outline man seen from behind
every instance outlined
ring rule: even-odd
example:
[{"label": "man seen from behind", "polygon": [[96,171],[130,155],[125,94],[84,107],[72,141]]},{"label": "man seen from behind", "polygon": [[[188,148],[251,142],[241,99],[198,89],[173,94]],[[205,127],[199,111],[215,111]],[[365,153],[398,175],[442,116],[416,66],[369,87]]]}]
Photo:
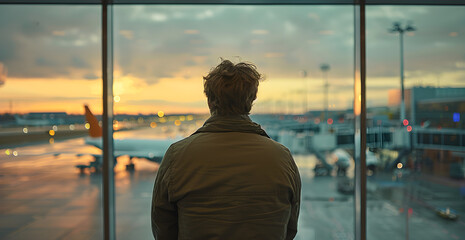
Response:
[{"label": "man seen from behind", "polygon": [[261,75],[253,64],[243,62],[235,64],[225,59],[204,78],[204,89],[210,110],[211,116],[194,134],[170,146],[163,159],[157,174],[153,193],[151,217],[153,236],[158,240],[185,239],[203,240],[210,239],[257,239],[272,240],[293,239],[297,232],[297,224],[299,213],[301,184],[298,169],[288,149],[270,138],[263,129],[249,118],[253,102],[256,98]]}]

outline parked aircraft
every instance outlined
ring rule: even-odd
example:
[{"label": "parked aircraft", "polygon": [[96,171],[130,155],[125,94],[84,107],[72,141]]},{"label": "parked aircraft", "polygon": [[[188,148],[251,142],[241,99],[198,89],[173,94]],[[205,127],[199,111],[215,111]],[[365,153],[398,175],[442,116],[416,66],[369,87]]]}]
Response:
[{"label": "parked aircraft", "polygon": [[[131,162],[125,168],[129,170],[135,169],[134,168],[133,158],[143,158],[153,162],[160,163],[163,158],[164,154],[171,144],[181,139],[177,138],[175,139],[114,139],[114,154],[115,159],[121,156],[129,156]],[[103,145],[102,136],[102,129],[99,125],[99,122],[86,104],[85,107],[85,111],[86,121],[90,124],[89,133],[89,137],[85,137],[85,143],[96,147],[102,149]],[[95,161],[87,165],[78,165],[77,167],[82,169],[85,168],[96,167],[96,168],[100,167],[102,156],[100,155],[94,155]]]},{"label": "parked aircraft", "polygon": [[[351,165],[352,165],[354,161],[350,154],[345,150],[343,149],[335,149],[331,154],[334,164],[337,168],[337,171],[338,175],[346,175],[346,172]],[[373,174],[376,170],[379,164],[379,160],[377,156],[372,152],[368,149],[366,151],[366,163],[367,173],[369,176]]]}]

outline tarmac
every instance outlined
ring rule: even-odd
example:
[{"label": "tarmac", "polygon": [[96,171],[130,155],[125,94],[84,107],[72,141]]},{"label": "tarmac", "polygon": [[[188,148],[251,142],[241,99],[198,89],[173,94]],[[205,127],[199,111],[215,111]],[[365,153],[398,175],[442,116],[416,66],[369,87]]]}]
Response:
[{"label": "tarmac", "polygon": [[[83,137],[67,140],[46,142],[32,146],[15,147],[9,150],[17,152],[17,156],[5,155],[5,149],[0,150],[0,239],[45,239],[49,240],[62,239],[102,239],[103,235],[101,186],[102,178],[100,173],[86,172],[81,175],[75,165],[88,163],[93,160],[91,154],[98,154],[100,150],[84,144]],[[367,239],[385,240],[398,239],[465,239],[465,223],[462,218],[456,221],[441,218],[433,211],[434,207],[446,206],[453,207],[463,218],[465,213],[465,202],[458,188],[427,182],[422,178],[396,181],[392,181],[389,174],[380,174],[368,179],[367,212]],[[354,239],[354,199],[352,194],[344,194],[337,191],[337,183],[344,178],[334,176],[314,177],[313,168],[317,161],[313,155],[299,155],[294,157],[300,171],[302,180],[302,201],[299,222],[299,231],[296,239],[306,240],[323,239]],[[116,234],[117,239],[153,239],[150,226],[150,211],[152,191],[158,165],[143,159],[136,159],[136,171],[128,171],[124,168],[129,158],[120,157],[115,168]],[[88,153],[80,157],[75,153]]]}]

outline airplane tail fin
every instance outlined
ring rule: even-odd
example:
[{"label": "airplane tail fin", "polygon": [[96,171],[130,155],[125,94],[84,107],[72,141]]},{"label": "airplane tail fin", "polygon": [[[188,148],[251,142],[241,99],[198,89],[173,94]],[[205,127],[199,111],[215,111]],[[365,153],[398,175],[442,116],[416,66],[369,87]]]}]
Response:
[{"label": "airplane tail fin", "polygon": [[90,110],[88,106],[86,105],[84,105],[85,109],[85,113],[86,121],[90,124],[89,133],[90,136],[95,138],[96,137],[102,137],[102,129],[99,125],[99,123],[97,119]]}]

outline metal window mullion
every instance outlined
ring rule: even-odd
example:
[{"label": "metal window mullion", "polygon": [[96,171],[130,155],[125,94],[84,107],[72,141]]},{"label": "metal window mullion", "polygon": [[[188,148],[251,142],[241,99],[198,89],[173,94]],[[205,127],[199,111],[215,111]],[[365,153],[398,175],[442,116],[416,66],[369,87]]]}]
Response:
[{"label": "metal window mullion", "polygon": [[360,0],[355,2],[354,11],[354,36],[355,40],[354,53],[355,64],[354,75],[354,144],[355,174],[355,194],[354,198],[355,224],[355,240],[366,240],[366,149],[366,108],[366,57],[365,18],[365,0]]},{"label": "metal window mullion", "polygon": [[102,0],[102,69],[103,91],[103,149],[102,147],[103,155],[103,214],[104,230],[103,234],[105,240],[115,240],[115,204],[114,181],[114,174],[113,170],[114,166],[113,143],[113,46],[112,42],[113,16],[112,6],[108,0]]}]

